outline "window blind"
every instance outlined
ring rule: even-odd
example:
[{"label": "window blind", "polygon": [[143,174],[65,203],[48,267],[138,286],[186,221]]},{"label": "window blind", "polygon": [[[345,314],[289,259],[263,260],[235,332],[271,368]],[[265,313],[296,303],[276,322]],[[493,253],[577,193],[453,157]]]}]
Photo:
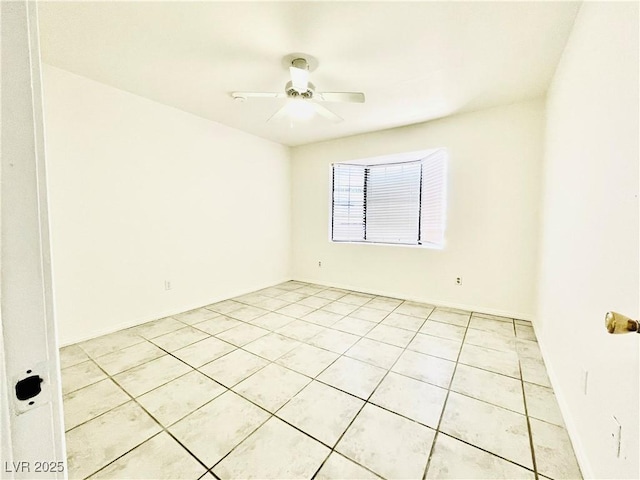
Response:
[{"label": "window blind", "polygon": [[363,165],[333,164],[333,190],[332,213],[332,240],[337,241],[364,241],[364,198],[365,170]]},{"label": "window blind", "polygon": [[446,173],[447,155],[445,150],[438,150],[418,160],[400,161],[379,162],[372,164],[332,164],[332,212],[331,237],[333,241],[442,246],[444,242],[446,189]]},{"label": "window blind", "polygon": [[421,209],[420,225],[421,234],[420,243],[428,245],[441,246],[444,244],[444,237],[446,218],[446,173],[447,157],[445,151],[439,150],[432,155],[422,160],[422,174]]},{"label": "window blind", "polygon": [[421,172],[421,161],[406,163],[374,165],[366,167],[365,173],[366,193],[366,214],[365,237],[367,241],[382,243],[417,244],[419,239],[420,188]]}]

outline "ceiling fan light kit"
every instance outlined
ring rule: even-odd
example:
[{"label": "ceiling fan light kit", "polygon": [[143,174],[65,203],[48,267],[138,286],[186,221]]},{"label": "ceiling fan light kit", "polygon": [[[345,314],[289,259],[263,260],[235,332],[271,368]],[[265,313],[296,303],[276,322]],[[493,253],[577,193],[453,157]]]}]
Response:
[{"label": "ceiling fan light kit", "polygon": [[333,102],[362,103],[366,100],[362,92],[316,92],[315,85],[309,81],[309,73],[317,68],[318,63],[316,59],[305,54],[292,53],[284,57],[283,64],[288,68],[291,80],[286,83],[284,92],[280,93],[274,92],[232,92],[231,97],[237,102],[242,103],[251,98],[287,98],[288,102],[266,121],[270,122],[286,116],[296,120],[307,120],[317,114],[333,122],[338,122],[343,120],[342,118],[317,102]]},{"label": "ceiling fan light kit", "polygon": [[288,103],[286,109],[289,116],[293,119],[302,121],[311,119],[316,113],[316,111],[313,104],[305,101],[301,99],[291,99]]}]

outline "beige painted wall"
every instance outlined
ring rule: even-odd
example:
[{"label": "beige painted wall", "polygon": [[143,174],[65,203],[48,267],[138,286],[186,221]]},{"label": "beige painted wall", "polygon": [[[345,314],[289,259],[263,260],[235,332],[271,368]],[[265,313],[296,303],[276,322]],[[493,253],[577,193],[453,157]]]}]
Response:
[{"label": "beige painted wall", "polygon": [[[62,345],[241,294],[290,278],[290,204],[289,153],[285,147],[90,80],[47,65],[44,70],[45,114],[57,320]],[[165,280],[170,280],[173,289],[165,291]]]},{"label": "beige painted wall", "polygon": [[[640,312],[638,192],[639,182],[638,3],[588,2],[583,4],[548,94],[544,171],[544,207],[538,314],[534,326],[585,477],[594,478],[639,478],[639,353],[640,335],[609,336],[604,329],[604,315],[610,309],[637,318]],[[614,414],[622,425],[622,455],[617,459],[611,435],[615,427]],[[589,371],[587,394],[583,392],[583,373]]]},{"label": "beige painted wall", "polygon": [[[296,279],[521,318],[531,318],[534,313],[538,223],[539,189],[541,170],[544,100],[534,100],[456,116],[432,122],[292,148],[292,208],[293,274]],[[446,246],[441,250],[412,247],[330,243],[329,238],[330,210],[330,164],[336,162],[445,146],[449,152]],[[455,277],[463,277],[463,286],[455,286]]]}]

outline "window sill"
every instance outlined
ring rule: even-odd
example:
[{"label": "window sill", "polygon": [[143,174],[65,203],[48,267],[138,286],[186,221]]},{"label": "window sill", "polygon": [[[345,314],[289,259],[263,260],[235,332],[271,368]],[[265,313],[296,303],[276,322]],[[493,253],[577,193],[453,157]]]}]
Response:
[{"label": "window sill", "polygon": [[360,245],[391,247],[396,247],[420,249],[440,250],[444,250],[444,245],[442,246],[435,245],[429,244],[420,245],[398,244],[390,243],[368,242],[337,241],[329,240],[330,243],[335,244]]}]

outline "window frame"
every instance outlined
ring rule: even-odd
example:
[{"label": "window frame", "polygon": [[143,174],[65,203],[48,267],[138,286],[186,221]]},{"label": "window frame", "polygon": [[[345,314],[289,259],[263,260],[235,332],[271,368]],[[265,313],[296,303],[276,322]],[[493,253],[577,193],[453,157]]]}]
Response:
[{"label": "window frame", "polygon": [[[328,239],[330,243],[341,244],[385,246],[412,248],[423,248],[441,250],[445,248],[446,216],[449,156],[447,148],[436,148],[428,150],[401,153],[348,161],[337,161],[329,164],[329,182],[330,186],[329,205],[329,224]],[[425,161],[438,154],[443,155],[442,176],[442,182],[441,186],[442,192],[442,243],[427,242],[421,243],[398,243],[371,241],[364,238],[360,240],[334,240],[334,166],[339,164],[361,166],[365,168],[382,164],[399,164],[417,162],[421,162],[419,210],[417,219],[418,225],[418,242],[422,234],[422,212],[424,199],[422,192]],[[365,196],[363,225],[366,225],[366,194]],[[366,193],[367,183],[365,179],[364,189]]]}]

